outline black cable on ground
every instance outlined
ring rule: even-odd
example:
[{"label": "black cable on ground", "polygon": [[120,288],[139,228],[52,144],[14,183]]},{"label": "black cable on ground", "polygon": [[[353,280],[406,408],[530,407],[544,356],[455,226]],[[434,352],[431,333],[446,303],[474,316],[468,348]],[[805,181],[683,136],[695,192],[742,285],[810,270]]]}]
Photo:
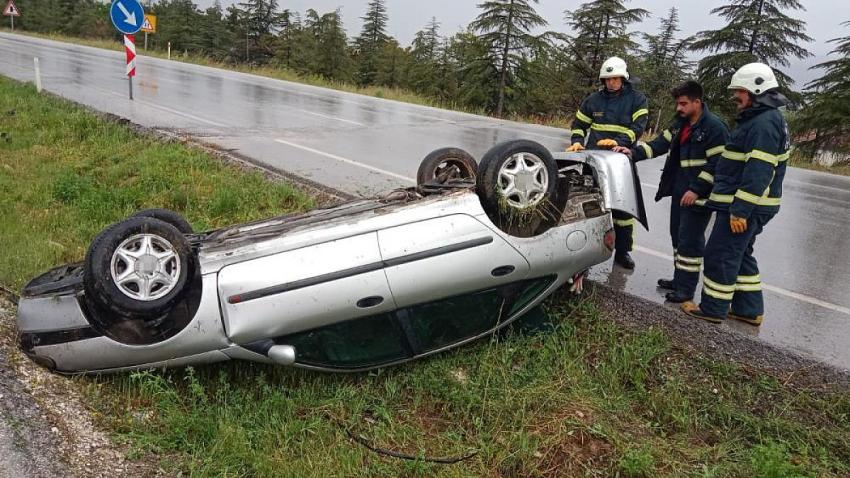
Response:
[{"label": "black cable on ground", "polygon": [[372,451],[380,454],[406,460],[417,461],[445,464],[454,464],[471,458],[478,454],[478,450],[467,455],[458,457],[433,458],[429,457],[411,455],[373,446],[367,439],[350,431],[349,429],[345,428],[346,434],[352,439],[363,446]]}]

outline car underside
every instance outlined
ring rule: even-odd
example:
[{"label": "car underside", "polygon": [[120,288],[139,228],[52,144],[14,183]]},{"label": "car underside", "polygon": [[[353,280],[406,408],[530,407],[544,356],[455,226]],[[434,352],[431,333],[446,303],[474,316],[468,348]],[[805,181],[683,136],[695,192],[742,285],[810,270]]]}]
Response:
[{"label": "car underside", "polygon": [[588,268],[610,258],[612,243],[611,209],[623,210],[645,223],[638,181],[626,156],[605,152],[552,155],[533,142],[499,145],[478,164],[451,148],[433,157],[416,187],[395,190],[381,197],[199,233],[191,232],[189,224],[167,211],[151,210],[105,229],[94,241],[84,262],[60,266],[32,280],[23,291],[18,313],[22,349],[35,361],[60,372],[99,372],[166,367],[241,359],[331,371],[360,371],[425,357],[489,335],[527,313],[558,288],[580,277]]}]

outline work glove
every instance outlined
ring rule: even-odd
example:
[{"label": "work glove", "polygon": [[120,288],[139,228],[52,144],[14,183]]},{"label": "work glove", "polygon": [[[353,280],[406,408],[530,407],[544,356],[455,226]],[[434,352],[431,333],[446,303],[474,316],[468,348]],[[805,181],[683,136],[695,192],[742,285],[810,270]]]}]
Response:
[{"label": "work glove", "polygon": [[731,215],[730,214],[730,226],[733,233],[738,234],[744,233],[747,229],[748,225],[747,224],[747,219]]},{"label": "work glove", "polygon": [[577,143],[574,143],[565,150],[568,152],[576,152],[584,150],[585,148],[581,143],[575,142]]},{"label": "work glove", "polygon": [[602,139],[597,142],[597,146],[601,148],[610,149],[619,145],[615,140],[609,139]]}]

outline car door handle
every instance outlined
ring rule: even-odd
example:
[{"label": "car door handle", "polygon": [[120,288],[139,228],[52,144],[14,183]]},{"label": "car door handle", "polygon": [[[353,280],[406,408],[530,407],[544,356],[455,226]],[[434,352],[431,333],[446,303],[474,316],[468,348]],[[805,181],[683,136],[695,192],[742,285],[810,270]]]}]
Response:
[{"label": "car door handle", "polygon": [[515,266],[511,265],[505,265],[496,268],[491,271],[491,275],[495,277],[499,277],[508,275],[515,270]]},{"label": "car door handle", "polygon": [[380,296],[371,296],[364,298],[360,299],[356,304],[358,308],[369,308],[374,307],[384,302],[384,298]]}]

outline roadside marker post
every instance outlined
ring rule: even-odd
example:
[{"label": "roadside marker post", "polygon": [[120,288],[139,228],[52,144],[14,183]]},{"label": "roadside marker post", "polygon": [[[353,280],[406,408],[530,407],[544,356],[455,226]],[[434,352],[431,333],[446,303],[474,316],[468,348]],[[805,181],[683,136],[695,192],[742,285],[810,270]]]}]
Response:
[{"label": "roadside marker post", "polygon": [[10,17],[11,25],[11,30],[14,31],[14,18],[20,16],[20,12],[14,2],[14,0],[9,0],[6,6],[3,11],[3,16],[7,16]]},{"label": "roadside marker post", "polygon": [[129,98],[133,101],[133,78],[136,74],[135,61],[136,54],[135,39],[135,35],[143,26],[145,19],[144,9],[138,0],[114,0],[110,8],[110,18],[113,24],[118,31],[124,34],[124,43],[126,55],[126,74],[128,78],[129,86]]},{"label": "roadside marker post", "polygon": [[34,62],[35,80],[37,92],[39,93],[43,90],[42,86],[39,57],[34,57]]},{"label": "roadside marker post", "polygon": [[135,61],[136,54],[135,39],[135,35],[124,35],[124,42],[127,66],[126,67],[126,71],[129,81],[129,96],[130,100],[133,100],[133,78],[136,74]]}]

